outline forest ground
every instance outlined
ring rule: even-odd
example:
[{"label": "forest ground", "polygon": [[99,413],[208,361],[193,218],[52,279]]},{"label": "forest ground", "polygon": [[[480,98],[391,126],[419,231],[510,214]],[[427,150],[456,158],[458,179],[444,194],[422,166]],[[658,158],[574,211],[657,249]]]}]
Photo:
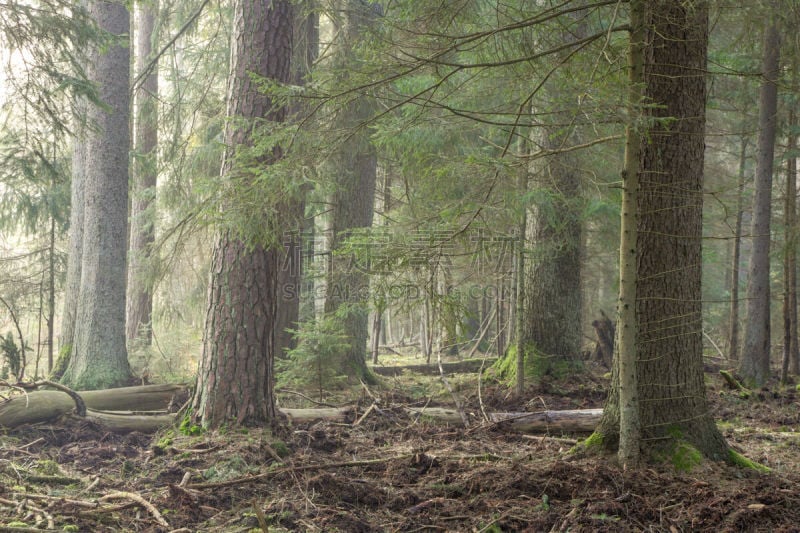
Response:
[{"label": "forest ground", "polygon": [[[800,531],[800,411],[797,391],[792,387],[780,392],[761,390],[747,401],[728,389],[717,375],[708,373],[708,395],[720,427],[732,448],[773,469],[769,474],[707,461],[687,471],[677,471],[670,461],[625,473],[609,458],[570,453],[572,435],[529,436],[506,432],[493,425],[476,423],[467,429],[411,418],[401,406],[454,405],[437,377],[406,376],[383,379],[381,386],[358,390],[358,414],[350,421],[295,424],[271,434],[263,430],[243,429],[188,436],[171,429],[156,436],[138,434],[114,435],[78,421],[32,425],[0,438],[0,531],[155,531],[403,531],[505,532],[510,531]],[[475,421],[482,412],[602,407],[607,381],[603,369],[590,366],[589,373],[560,380],[540,380],[530,385],[523,401],[515,400],[502,383],[484,384],[479,394],[475,375],[450,376],[451,384]],[[280,397],[283,407],[299,407],[302,397],[284,392]]]}]

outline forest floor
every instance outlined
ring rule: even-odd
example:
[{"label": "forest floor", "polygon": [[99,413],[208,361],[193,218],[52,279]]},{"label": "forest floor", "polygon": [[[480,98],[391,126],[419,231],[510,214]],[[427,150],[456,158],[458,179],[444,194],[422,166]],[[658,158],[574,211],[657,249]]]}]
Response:
[{"label": "forest floor", "polygon": [[[83,423],[53,423],[28,426],[0,438],[0,531],[342,531],[452,531],[456,532],[561,531],[800,531],[800,403],[794,387],[780,393],[762,390],[747,401],[728,389],[716,375],[708,374],[709,396],[721,430],[733,448],[773,470],[768,473],[708,461],[682,472],[667,462],[624,473],[611,458],[571,453],[573,435],[527,436],[477,422],[467,429],[411,418],[400,406],[453,405],[438,378],[411,376],[384,379],[381,386],[360,390],[358,415],[351,422],[295,424],[271,434],[260,429],[236,430],[187,436],[173,429],[156,436],[138,434],[114,435]],[[482,410],[508,411],[602,407],[607,381],[599,370],[560,381],[538,381],[528,388],[525,402],[515,400],[503,384],[483,384],[479,397],[476,376],[451,376],[451,386],[477,421]],[[283,406],[298,407],[299,395],[282,393]]]}]

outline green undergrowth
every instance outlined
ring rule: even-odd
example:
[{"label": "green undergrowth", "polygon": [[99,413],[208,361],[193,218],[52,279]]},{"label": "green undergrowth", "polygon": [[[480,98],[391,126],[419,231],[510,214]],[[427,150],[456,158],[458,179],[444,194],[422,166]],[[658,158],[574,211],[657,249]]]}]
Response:
[{"label": "green undergrowth", "polygon": [[[526,345],[525,350],[525,376],[533,378],[551,377],[557,380],[562,380],[569,376],[584,371],[583,363],[580,359],[576,359],[547,356],[537,351],[533,345]],[[517,345],[512,345],[507,348],[505,355],[497,360],[493,366],[499,378],[509,384],[515,382],[517,375]]]},{"label": "green undergrowth", "polygon": [[728,449],[728,458],[731,463],[741,468],[753,470],[764,473],[768,473],[772,471],[770,468],[765,465],[761,464],[750,459],[732,449]]}]

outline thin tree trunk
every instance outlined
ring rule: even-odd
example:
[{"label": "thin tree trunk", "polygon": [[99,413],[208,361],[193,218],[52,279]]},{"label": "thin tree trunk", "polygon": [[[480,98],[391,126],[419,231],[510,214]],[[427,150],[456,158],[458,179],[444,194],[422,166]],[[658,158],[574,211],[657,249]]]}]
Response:
[{"label": "thin tree trunk", "polygon": [[134,77],[144,76],[139,86],[133,88],[133,152],[129,255],[126,324],[126,335],[130,348],[135,343],[147,346],[152,342],[152,328],[153,284],[152,276],[148,275],[151,251],[155,238],[155,217],[154,213],[157,175],[158,73],[157,63],[145,76],[144,71],[152,60],[155,23],[158,8],[156,0],[137,0],[134,7],[135,37]]},{"label": "thin tree trunk", "polygon": [[[616,349],[614,369],[619,378],[619,459],[624,468],[634,467],[639,463],[641,440],[641,428],[637,370],[638,348],[638,327],[636,314],[637,286],[639,203],[641,144],[641,134],[636,123],[630,123],[626,129],[625,167],[623,171],[623,191],[621,211],[620,250],[620,281]],[[631,0],[631,27],[628,62],[629,74],[629,91],[628,98],[629,120],[633,121],[638,114],[637,110],[643,98],[645,30],[645,6],[643,0]]]},{"label": "thin tree trunk", "polygon": [[[515,389],[518,397],[523,397],[525,384],[525,359],[526,355],[525,330],[525,249],[527,222],[527,206],[522,205],[520,210],[518,224],[518,235],[515,250],[515,302],[514,323],[516,350],[516,382]],[[520,199],[527,194],[528,186],[528,171],[527,164],[523,164],[517,176],[517,189]]]},{"label": "thin tree trunk", "polygon": [[47,373],[48,375],[52,372],[54,363],[54,345],[55,341],[54,334],[55,310],[55,270],[56,236],[56,222],[55,217],[51,215],[50,224],[48,259],[49,280],[48,281],[48,303],[47,326],[48,358],[48,362]]},{"label": "thin tree trunk", "polygon": [[[59,344],[59,356],[54,367],[50,371],[51,380],[60,380],[69,362],[73,349],[76,320],[77,305],[80,292],[81,267],[83,248],[84,216],[84,199],[86,154],[85,147],[85,125],[79,122],[75,127],[76,135],[73,141],[71,179],[70,217],[67,268]],[[78,102],[78,107],[82,109],[88,109],[88,105],[84,102]]]},{"label": "thin tree trunk", "polygon": [[735,229],[733,239],[733,248],[731,264],[731,297],[729,317],[729,334],[728,338],[729,358],[733,360],[739,360],[739,297],[741,246],[741,238],[743,222],[743,207],[748,138],[742,135],[741,142],[738,181]]},{"label": "thin tree trunk", "polygon": [[784,300],[783,304],[784,332],[784,341],[781,372],[781,383],[787,383],[791,364],[798,356],[797,289],[797,267],[796,263],[797,251],[797,227],[796,206],[797,188],[796,183],[797,173],[795,152],[797,143],[795,130],[796,126],[796,117],[794,108],[790,106],[788,119],[787,152],[787,175],[785,199],[785,221],[784,226],[785,236],[784,259]]},{"label": "thin tree trunk", "polygon": [[760,387],[770,378],[770,259],[770,229],[773,162],[776,131],[777,97],[777,81],[779,73],[780,36],[776,20],[771,20],[767,26],[764,39],[763,78],[759,99],[759,127],[752,229],[753,241],[748,272],[747,301],[747,316],[740,372],[748,386]]}]

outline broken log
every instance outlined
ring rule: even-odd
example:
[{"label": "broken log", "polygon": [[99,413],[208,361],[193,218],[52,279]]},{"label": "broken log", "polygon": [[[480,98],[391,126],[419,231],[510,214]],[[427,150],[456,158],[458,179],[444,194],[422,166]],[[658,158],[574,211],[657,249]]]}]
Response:
[{"label": "broken log", "polygon": [[[434,364],[429,365],[425,364],[417,365],[393,366],[375,366],[371,367],[372,371],[377,374],[391,377],[400,375],[404,372],[412,372],[427,375],[440,375],[439,366]],[[441,365],[443,370],[446,374],[459,373],[475,373],[479,371],[483,364],[483,368],[490,368],[498,358],[479,359],[466,359],[462,361],[448,362],[443,362]]]}]

